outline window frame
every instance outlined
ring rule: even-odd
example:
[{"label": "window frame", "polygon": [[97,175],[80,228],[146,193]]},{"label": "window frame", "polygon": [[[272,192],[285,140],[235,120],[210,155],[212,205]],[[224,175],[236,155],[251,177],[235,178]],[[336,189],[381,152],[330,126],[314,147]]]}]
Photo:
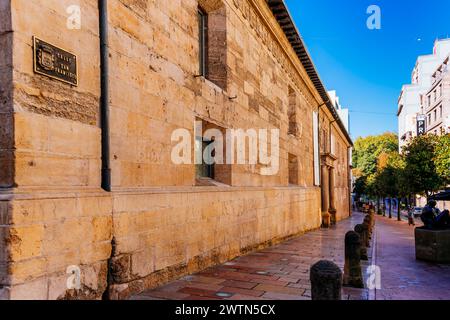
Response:
[{"label": "window frame", "polygon": [[198,7],[197,16],[198,14],[198,25],[199,47],[199,75],[206,78],[208,73],[208,20],[208,16],[207,12],[200,7]]}]

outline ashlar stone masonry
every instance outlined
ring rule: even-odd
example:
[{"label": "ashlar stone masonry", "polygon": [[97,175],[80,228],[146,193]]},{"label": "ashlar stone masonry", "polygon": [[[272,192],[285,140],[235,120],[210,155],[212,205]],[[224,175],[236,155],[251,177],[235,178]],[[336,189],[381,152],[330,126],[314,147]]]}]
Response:
[{"label": "ashlar stone masonry", "polygon": [[[121,299],[180,277],[317,228],[350,215],[348,152],[352,142],[324,100],[271,9],[274,1],[239,0],[108,0],[110,123],[111,193],[101,189],[102,124],[100,118],[101,77],[98,1],[80,0],[81,29],[67,29],[69,0],[0,0],[0,297],[6,299]],[[199,185],[194,164],[175,165],[171,160],[172,132],[182,127],[193,134],[196,119],[221,129],[280,129],[280,171],[274,176],[262,176],[257,165],[233,165],[220,169],[221,180]],[[33,72],[33,35],[78,56],[78,87]],[[199,75],[199,7],[208,15],[208,74]],[[67,286],[70,266],[80,270],[80,287],[72,288]],[[319,119],[320,157],[314,157],[314,115]],[[317,183],[317,172],[321,173],[321,184]]]}]

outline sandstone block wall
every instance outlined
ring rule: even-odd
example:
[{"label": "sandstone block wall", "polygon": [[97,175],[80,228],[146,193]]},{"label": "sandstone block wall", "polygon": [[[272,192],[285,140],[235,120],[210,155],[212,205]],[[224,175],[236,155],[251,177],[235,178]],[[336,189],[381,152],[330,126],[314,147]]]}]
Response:
[{"label": "sandstone block wall", "polygon": [[[81,10],[81,30],[67,29],[69,0],[15,0],[9,14],[12,33],[0,32],[1,50],[10,53],[8,61],[0,55],[1,83],[0,114],[3,128],[0,132],[0,166],[0,205],[0,298],[51,299],[100,298],[107,290],[112,298],[124,298],[131,294],[282,240],[321,226],[320,189],[314,185],[313,169],[312,114],[322,102],[269,9],[264,1],[214,1],[225,16],[226,51],[217,55],[227,65],[226,85],[198,77],[197,0],[168,1],[109,0],[111,145],[113,192],[101,191],[101,130],[99,120],[100,79],[98,15],[97,1],[78,0]],[[171,135],[175,129],[184,128],[194,133],[194,121],[199,118],[224,129],[231,128],[280,129],[280,171],[274,176],[262,176],[257,165],[231,165],[229,185],[217,187],[195,187],[195,165],[174,165],[170,158],[172,148]],[[33,73],[32,39],[33,35],[78,55],[79,87],[74,87]],[[346,181],[348,166],[345,137],[335,128],[339,149],[339,175],[336,193],[347,192],[338,199],[338,209],[341,219],[348,214],[348,191]],[[82,288],[69,291],[67,268],[72,266],[80,267]],[[297,185],[289,185],[288,158],[298,158]],[[294,102],[297,134],[289,134],[288,106]],[[327,129],[333,117],[326,112],[321,115]],[[0,0],[2,8],[10,1]]]}]

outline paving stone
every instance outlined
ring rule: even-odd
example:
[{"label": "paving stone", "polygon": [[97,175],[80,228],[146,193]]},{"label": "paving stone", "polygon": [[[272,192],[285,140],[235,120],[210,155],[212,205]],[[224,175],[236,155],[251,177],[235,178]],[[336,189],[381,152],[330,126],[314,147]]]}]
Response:
[{"label": "paving stone", "polygon": [[[356,214],[353,218],[341,221],[335,229],[317,230],[272,247],[237,258],[232,261],[215,267],[209,268],[197,274],[185,277],[155,290],[144,293],[146,297],[169,299],[171,297],[175,299],[224,299],[216,296],[217,292],[231,292],[233,296],[225,299],[240,299],[252,297],[252,299],[310,299],[309,267],[323,257],[333,260],[343,267],[344,261],[344,243],[343,239],[346,232],[356,224],[361,222],[362,215]],[[166,292],[174,292],[171,296]]]},{"label": "paving stone", "polygon": [[310,298],[299,295],[293,295],[278,293],[272,292],[268,292],[263,295],[263,299],[264,298],[272,300],[311,300]]},{"label": "paving stone", "polygon": [[248,289],[237,288],[229,287],[225,287],[220,290],[223,292],[227,292],[235,294],[241,294],[249,296],[258,297],[262,296],[264,293],[264,291],[253,289],[254,290]]},{"label": "paving stone", "polygon": [[258,284],[256,283],[240,281],[237,281],[229,280],[222,283],[220,284],[226,287],[240,288],[245,289],[252,289]]},{"label": "paving stone", "polygon": [[376,219],[376,231],[377,246],[376,265],[380,268],[381,276],[381,289],[375,291],[374,297],[378,300],[450,300],[450,265],[440,265],[419,261],[415,259],[415,251],[414,228],[409,226],[407,222],[378,216]]}]

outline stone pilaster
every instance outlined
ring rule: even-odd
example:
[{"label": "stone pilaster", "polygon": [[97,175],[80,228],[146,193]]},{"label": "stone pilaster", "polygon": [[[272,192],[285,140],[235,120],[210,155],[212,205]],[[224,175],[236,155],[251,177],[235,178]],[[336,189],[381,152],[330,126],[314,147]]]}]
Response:
[{"label": "stone pilaster", "polygon": [[336,159],[334,156],[329,153],[323,153],[321,159],[321,178],[322,184],[321,188],[322,204],[322,227],[326,228],[330,227],[331,223],[336,221],[336,212],[335,205],[334,186],[335,182],[334,175],[334,169],[333,164]]},{"label": "stone pilaster", "polygon": [[322,212],[322,227],[328,228],[330,225],[329,203],[329,171],[328,166],[322,163],[321,170],[321,178],[322,184],[321,188]]},{"label": "stone pilaster", "polygon": [[330,203],[329,207],[329,211],[331,223],[333,225],[335,225],[337,221],[336,213],[337,214],[335,199],[335,168],[330,166],[329,171],[329,203]]}]

